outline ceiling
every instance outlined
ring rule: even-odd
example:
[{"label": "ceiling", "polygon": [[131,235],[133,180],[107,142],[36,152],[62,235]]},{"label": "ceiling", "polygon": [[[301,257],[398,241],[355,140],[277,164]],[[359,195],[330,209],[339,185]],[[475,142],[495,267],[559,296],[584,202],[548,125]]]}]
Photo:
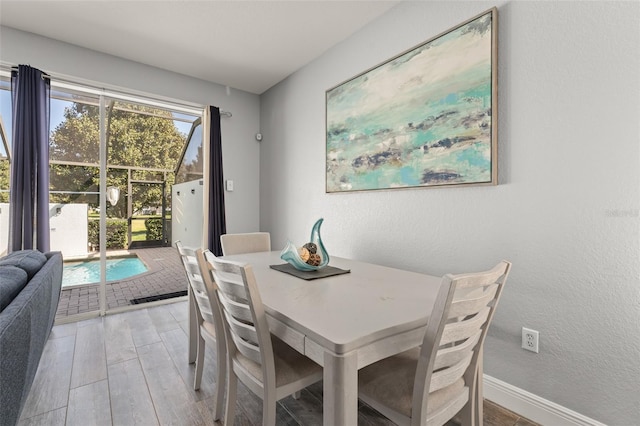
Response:
[{"label": "ceiling", "polygon": [[39,1],[23,0],[0,0],[0,25],[33,33],[112,55],[257,94],[262,93],[387,11],[401,0],[358,0],[354,1],[332,0],[317,1],[309,0],[272,1],[268,0],[177,0],[165,1],[145,0],[123,1],[86,0],[82,1],[54,0]]}]

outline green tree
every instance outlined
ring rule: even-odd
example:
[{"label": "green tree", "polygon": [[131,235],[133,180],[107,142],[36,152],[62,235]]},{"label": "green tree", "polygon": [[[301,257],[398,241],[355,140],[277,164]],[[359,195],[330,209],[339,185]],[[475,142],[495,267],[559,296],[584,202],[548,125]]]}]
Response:
[{"label": "green tree", "polygon": [[197,147],[197,153],[195,159],[191,160],[191,162],[184,162],[178,170],[177,175],[174,179],[179,183],[186,182],[203,178],[203,162],[202,147],[201,145]]},{"label": "green tree", "polygon": [[50,137],[50,159],[88,163],[99,164],[99,107],[80,103],[72,103],[64,111],[64,120],[55,128]]},{"label": "green tree", "polygon": [[[0,157],[0,190],[4,191],[9,189],[9,160],[5,157]],[[0,203],[9,203],[9,192],[0,192]]]},{"label": "green tree", "polygon": [[[107,110],[107,166],[126,166],[173,170],[178,159],[186,138],[175,126],[170,112],[145,106],[114,101],[109,104]],[[99,188],[99,178],[97,168],[99,161],[99,109],[95,106],[79,103],[73,103],[64,111],[64,120],[53,131],[51,137],[51,159],[95,164],[96,168],[92,172],[89,167],[55,165],[52,171],[52,190],[95,191]],[[119,187],[121,192],[120,200],[116,206],[106,206],[109,216],[126,217],[127,170],[108,168],[106,185]],[[161,206],[162,202],[162,189],[160,185],[135,185],[133,191],[133,208],[135,213],[145,207]],[[160,181],[164,180],[164,173],[144,171],[133,171],[132,176],[133,180]],[[169,173],[167,180],[173,183],[173,174]],[[97,204],[95,197],[89,197]],[[73,201],[71,195],[67,201]]]}]

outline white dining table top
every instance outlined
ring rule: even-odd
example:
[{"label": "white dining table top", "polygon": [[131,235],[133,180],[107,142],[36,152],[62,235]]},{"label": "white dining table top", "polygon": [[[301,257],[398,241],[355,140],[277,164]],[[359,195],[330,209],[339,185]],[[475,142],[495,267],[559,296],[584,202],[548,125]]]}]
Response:
[{"label": "white dining table top", "polygon": [[374,341],[406,331],[426,326],[441,283],[442,278],[338,257],[331,257],[330,266],[351,270],[351,273],[307,281],[270,268],[269,265],[285,263],[277,251],[227,256],[222,258],[251,264],[265,309],[270,316],[303,333],[317,343],[336,354],[343,354],[367,345]]}]

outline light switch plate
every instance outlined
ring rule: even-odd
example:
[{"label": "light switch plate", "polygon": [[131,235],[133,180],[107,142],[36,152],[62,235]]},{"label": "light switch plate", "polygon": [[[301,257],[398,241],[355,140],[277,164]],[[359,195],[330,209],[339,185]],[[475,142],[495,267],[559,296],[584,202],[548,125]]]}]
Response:
[{"label": "light switch plate", "polygon": [[226,183],[226,190],[230,192],[234,190],[234,184],[232,180],[227,180]]}]

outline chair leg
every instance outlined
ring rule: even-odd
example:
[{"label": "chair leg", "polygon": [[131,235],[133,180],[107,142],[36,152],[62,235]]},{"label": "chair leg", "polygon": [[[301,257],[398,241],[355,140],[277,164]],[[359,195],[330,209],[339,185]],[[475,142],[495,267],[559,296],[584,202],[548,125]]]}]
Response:
[{"label": "chair leg", "polygon": [[276,408],[277,402],[274,395],[269,395],[268,396],[269,392],[265,390],[263,402],[263,426],[275,426],[276,412]]},{"label": "chair leg", "polygon": [[477,426],[477,405],[478,367],[476,364],[476,368],[473,371],[467,370],[464,377],[465,383],[468,387],[468,395],[466,403],[459,412],[461,424],[463,426]]},{"label": "chair leg", "polygon": [[196,338],[199,334],[199,325],[197,321],[197,303],[190,284],[188,287],[188,360],[189,364],[194,363],[196,359],[196,355],[197,347]]},{"label": "chair leg", "polygon": [[226,350],[223,342],[217,338],[216,343],[217,348],[216,355],[217,364],[215,397],[214,416],[214,421],[220,420],[222,413],[222,408],[224,405],[226,374],[227,367]]},{"label": "chair leg", "polygon": [[194,390],[199,390],[200,388],[203,371],[204,358],[205,350],[205,341],[200,334],[198,334],[197,349],[197,354],[196,356],[195,367]]},{"label": "chair leg", "polygon": [[463,426],[475,426],[475,415],[473,407],[473,403],[471,399],[470,399],[461,410],[459,413],[460,425]]},{"label": "chair leg", "polygon": [[226,403],[224,421],[224,426],[233,426],[235,417],[236,400],[237,392],[237,377],[236,377],[232,366],[228,365],[227,368],[226,395]]},{"label": "chair leg", "polygon": [[483,387],[483,351],[481,350],[478,363],[477,372],[477,377],[476,390],[474,393],[474,408],[475,426],[483,426],[483,410],[484,406]]}]

